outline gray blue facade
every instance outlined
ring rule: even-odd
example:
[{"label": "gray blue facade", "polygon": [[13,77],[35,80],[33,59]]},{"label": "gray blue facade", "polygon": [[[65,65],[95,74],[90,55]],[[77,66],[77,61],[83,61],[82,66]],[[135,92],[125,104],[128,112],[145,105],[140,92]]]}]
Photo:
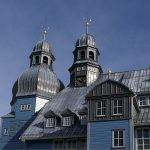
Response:
[{"label": "gray blue facade", "polygon": [[89,149],[100,150],[109,150],[114,148],[112,141],[113,143],[112,135],[113,130],[117,130],[119,129],[123,130],[124,134],[124,147],[120,149],[128,150],[133,149],[134,144],[133,143],[132,138],[133,140],[133,134],[132,129],[133,127],[130,120],[123,120],[119,121],[109,121],[109,125],[107,121],[103,122],[94,122],[88,123],[88,136]]},{"label": "gray blue facade", "polygon": [[[74,58],[73,63],[69,69],[70,75],[70,82],[68,86],[64,87],[63,83],[59,80],[53,70],[53,64],[55,57],[53,56],[51,47],[45,40],[45,39],[37,43],[30,56],[30,67],[22,73],[15,83],[12,90],[13,95],[11,103],[11,112],[2,117],[2,128],[0,142],[0,149],[13,150],[19,149],[34,150],[150,150],[150,69],[135,70],[120,72],[113,72],[103,73],[102,67],[98,64],[98,58],[100,53],[97,47],[95,38],[87,32],[80,37],[77,41],[73,52]],[[89,24],[89,19],[87,19],[87,28]]]}]

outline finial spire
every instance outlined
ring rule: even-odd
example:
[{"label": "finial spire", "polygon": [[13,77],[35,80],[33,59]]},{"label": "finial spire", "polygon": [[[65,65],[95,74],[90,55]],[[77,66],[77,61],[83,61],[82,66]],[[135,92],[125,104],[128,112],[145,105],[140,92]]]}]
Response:
[{"label": "finial spire", "polygon": [[90,33],[89,32],[89,28],[91,20],[88,16],[86,19],[86,34]]},{"label": "finial spire", "polygon": [[108,77],[109,79],[112,73],[112,70],[110,68],[108,71]]},{"label": "finial spire", "polygon": [[45,41],[48,33],[49,27],[48,26],[46,27],[42,26],[43,32],[43,40]]}]

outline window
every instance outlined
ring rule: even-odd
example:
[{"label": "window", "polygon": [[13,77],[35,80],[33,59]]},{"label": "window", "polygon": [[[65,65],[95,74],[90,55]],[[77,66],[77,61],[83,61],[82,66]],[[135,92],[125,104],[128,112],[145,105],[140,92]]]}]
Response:
[{"label": "window", "polygon": [[48,57],[44,56],[43,58],[43,62],[44,64],[48,64]]},{"label": "window", "polygon": [[113,115],[121,115],[123,111],[123,101],[121,100],[113,100]]},{"label": "window", "polygon": [[80,54],[80,58],[83,59],[85,58],[85,51],[81,51]]},{"label": "window", "polygon": [[9,131],[8,128],[4,128],[3,136],[4,135],[6,136],[9,135]]},{"label": "window", "polygon": [[149,150],[150,148],[150,129],[144,128],[142,129],[137,129],[136,134],[136,149],[139,150]]},{"label": "window", "polygon": [[68,116],[70,117],[63,117],[63,126],[71,126],[71,120],[72,122],[71,118],[73,117]]},{"label": "window", "polygon": [[26,105],[21,105],[20,109],[22,110],[20,111],[25,111],[26,109]]},{"label": "window", "polygon": [[76,149],[77,145],[77,144],[76,140],[68,140],[67,143],[67,149],[72,150],[72,149]]},{"label": "window", "polygon": [[39,56],[35,56],[35,63],[38,64],[39,62]]},{"label": "window", "polygon": [[116,147],[114,148],[119,147],[124,147],[125,146],[124,143],[124,131],[122,130],[113,130],[112,133],[112,147]]},{"label": "window", "polygon": [[82,70],[86,70],[86,66],[82,66]]},{"label": "window", "polygon": [[139,97],[139,106],[146,106],[147,104],[146,96],[143,96]]},{"label": "window", "polygon": [[81,67],[77,67],[77,71],[81,71]]},{"label": "window", "polygon": [[63,148],[63,141],[61,140],[56,141],[54,142],[54,146],[55,150],[62,150]]},{"label": "window", "polygon": [[46,127],[54,127],[55,125],[55,118],[47,118],[46,121]]},{"label": "window", "polygon": [[31,104],[23,104],[20,106],[20,110],[23,111],[31,110]]},{"label": "window", "polygon": [[89,53],[89,58],[93,60],[94,60],[94,54],[91,50]]},{"label": "window", "polygon": [[104,100],[102,100],[96,103],[96,116],[105,116],[106,114],[106,101]]},{"label": "window", "polygon": [[26,110],[31,110],[31,104],[27,104],[26,106]]}]

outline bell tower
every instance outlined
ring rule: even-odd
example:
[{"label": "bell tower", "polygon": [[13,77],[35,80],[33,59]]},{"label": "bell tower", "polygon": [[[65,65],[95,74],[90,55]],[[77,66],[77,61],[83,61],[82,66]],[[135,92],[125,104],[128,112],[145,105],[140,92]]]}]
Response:
[{"label": "bell tower", "polygon": [[98,63],[99,50],[97,49],[96,44],[95,38],[91,35],[89,34],[89,30],[90,20],[88,17],[86,20],[86,33],[81,35],[81,36],[77,41],[75,46],[75,50],[73,52],[74,58],[74,62],[72,66],[71,66],[69,70],[70,74],[70,84],[76,87],[88,86],[96,80],[101,72],[103,71]]},{"label": "bell tower", "polygon": [[30,56],[30,66],[39,65],[43,64],[48,66],[52,71],[53,69],[53,63],[55,60],[55,58],[52,53],[52,49],[49,44],[50,43],[46,42],[46,36],[48,33],[49,32],[45,29],[44,28],[43,35],[43,40],[38,42],[34,48],[33,47],[33,51]]}]

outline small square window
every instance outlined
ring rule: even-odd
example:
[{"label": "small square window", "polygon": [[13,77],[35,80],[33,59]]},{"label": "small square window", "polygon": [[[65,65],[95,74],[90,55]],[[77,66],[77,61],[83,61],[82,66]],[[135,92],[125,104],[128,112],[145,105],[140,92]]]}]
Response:
[{"label": "small square window", "polygon": [[47,118],[46,121],[46,127],[54,127],[55,125],[55,118]]},{"label": "small square window", "polygon": [[63,126],[71,126],[72,122],[72,117],[70,116],[68,117],[63,117]]},{"label": "small square window", "polygon": [[26,110],[31,110],[31,104],[27,104],[26,106]]},{"label": "small square window", "polygon": [[8,128],[4,128],[4,132],[2,133],[6,136],[9,135],[9,131]]},{"label": "small square window", "polygon": [[146,96],[140,96],[139,99],[139,106],[146,106],[147,104]]},{"label": "small square window", "polygon": [[81,67],[77,67],[77,71],[81,71]]},{"label": "small square window", "polygon": [[26,109],[26,105],[21,105],[20,108],[21,111],[25,111]]}]

